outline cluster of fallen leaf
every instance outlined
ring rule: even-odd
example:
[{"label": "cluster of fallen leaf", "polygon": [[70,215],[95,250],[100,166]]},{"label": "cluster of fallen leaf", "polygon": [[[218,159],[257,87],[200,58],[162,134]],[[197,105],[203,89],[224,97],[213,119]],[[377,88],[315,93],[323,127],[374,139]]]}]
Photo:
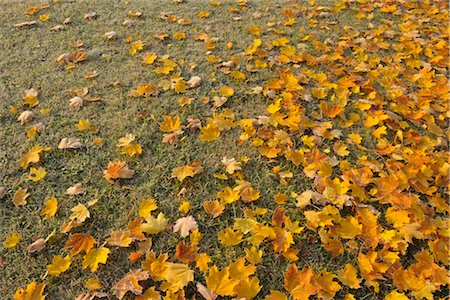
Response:
[{"label": "cluster of fallen leaf", "polygon": [[[169,217],[159,210],[157,200],[149,198],[142,201],[137,216],[124,228],[113,230],[106,240],[99,242],[88,232],[75,232],[90,216],[89,207],[96,204],[96,200],[74,206],[68,220],[59,230],[67,234],[66,255],[56,255],[47,267],[47,276],[60,276],[81,259],[81,268],[94,272],[109,260],[111,252],[133,246],[128,259],[141,265],[130,271],[112,287],[111,293],[121,300],[128,293],[137,295],[136,299],[186,299],[188,286],[194,287],[198,296],[210,300],[226,295],[239,299],[306,299],[314,295],[321,299],[355,299],[358,289],[368,289],[380,294],[380,284],[390,287],[382,292],[384,299],[433,299],[436,293],[449,289],[449,206],[447,202],[449,178],[448,132],[445,128],[449,117],[448,54],[447,1],[358,1],[342,0],[329,7],[316,5],[315,1],[292,3],[285,7],[279,23],[268,23],[266,29],[253,24],[247,30],[255,39],[243,52],[242,58],[225,58],[213,55],[219,39],[200,32],[191,38],[189,33],[177,32],[171,36],[176,40],[192,38],[203,43],[208,53],[207,61],[239,83],[262,69],[270,69],[275,75],[261,86],[255,86],[250,94],[262,96],[270,102],[264,115],[237,120],[231,108],[222,108],[236,91],[230,86],[219,86],[213,100],[213,115],[206,120],[191,119],[183,120],[177,115],[161,116],[160,127],[163,143],[179,143],[186,130],[197,132],[201,141],[212,142],[219,138],[227,138],[226,131],[240,131],[238,144],[249,144],[273,164],[273,171],[282,185],[289,185],[293,177],[304,176],[310,180],[312,188],[287,194],[279,193],[273,197],[278,207],[273,211],[257,205],[261,194],[241,173],[250,158],[222,157],[223,173],[214,177],[234,183],[217,192],[217,198],[203,202],[204,211],[213,221],[237,202],[255,204],[245,208],[243,218],[234,218],[234,225],[216,233],[218,242],[225,247],[242,247],[245,255],[220,268],[202,248],[202,234],[186,200],[178,208],[183,216],[174,220],[173,233],[181,237],[174,256],[151,251],[152,237],[168,229]],[[201,73],[187,80],[182,77],[184,62],[156,52],[145,52],[142,61],[162,77],[160,82],[140,85],[129,92],[130,97],[154,97],[171,90],[182,95],[203,85]],[[335,269],[318,269],[298,264],[305,230],[314,234],[331,261],[345,255],[353,261]],[[284,290],[271,290],[269,295],[260,295],[264,253],[270,251],[289,263],[286,270],[268,270],[284,273]],[[297,24],[299,16],[307,16],[308,27],[326,30],[336,25],[332,16],[348,10],[368,26],[363,32],[345,25],[341,36],[325,38]],[[38,181],[46,176],[45,155],[53,150],[50,146],[34,145],[21,159],[20,166],[29,172],[30,181]],[[131,179],[140,171],[130,169],[126,161],[116,160],[105,166],[104,178],[114,184]],[[12,110],[24,126],[32,121],[37,113],[32,111],[39,103],[37,90],[27,90],[23,102],[24,111]],[[172,177],[181,183],[189,177],[199,176],[205,170],[200,161],[172,169]],[[140,155],[144,150],[132,134],[127,134],[117,142],[118,152],[130,156]],[[43,299],[45,284],[32,281],[26,288],[18,288],[13,299]],[[87,290],[76,299],[90,299],[109,296],[99,279],[92,277],[86,283]],[[79,50],[61,55],[56,60],[70,70],[86,59],[86,52]],[[84,147],[77,137],[61,139],[59,151],[78,151]],[[45,220],[54,217],[58,209],[57,198],[46,200],[41,213]],[[12,200],[15,206],[26,205],[29,191],[21,188],[16,190]],[[161,16],[162,21],[189,26],[190,20],[164,12]],[[145,41],[129,39],[131,57],[146,49]],[[70,107],[80,108],[87,93],[78,89],[70,100]],[[247,1],[239,0],[229,10],[239,21],[239,11],[249,8]],[[14,248],[20,241],[19,233],[13,232],[6,238],[5,247]],[[50,237],[35,241],[28,248],[29,252],[42,251]],[[46,130],[40,121],[27,130],[30,139]],[[78,183],[65,192],[71,195],[83,194],[85,188]],[[88,120],[79,120],[78,130],[95,130]],[[283,27],[298,26],[297,36],[286,36]],[[196,100],[185,95],[177,101],[181,107]],[[111,31],[104,34],[106,40],[116,39],[118,33]],[[47,7],[31,7],[26,14],[34,14]],[[208,11],[199,11],[197,18],[209,18]],[[130,11],[129,18],[139,18],[143,13]],[[158,39],[170,39],[169,35],[160,33]],[[381,14],[382,21],[374,21],[374,14]],[[264,221],[265,214],[271,214],[271,222]],[[292,38],[301,38],[298,44],[291,43]],[[152,286],[144,291],[144,281]],[[96,14],[91,14],[85,19],[95,19]],[[219,1],[211,1],[211,5],[221,5]],[[92,145],[102,143],[98,137]],[[207,105],[211,99],[201,99]],[[50,112],[41,110],[43,117]]]}]

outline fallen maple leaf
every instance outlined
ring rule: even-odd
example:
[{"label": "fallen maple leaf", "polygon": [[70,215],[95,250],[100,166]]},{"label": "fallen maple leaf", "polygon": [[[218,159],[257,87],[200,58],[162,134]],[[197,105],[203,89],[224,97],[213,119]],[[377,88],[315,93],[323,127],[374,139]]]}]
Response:
[{"label": "fallen maple leaf", "polygon": [[68,188],[65,193],[68,195],[72,195],[71,196],[83,194],[86,190],[82,185],[81,183],[78,183]]},{"label": "fallen maple leaf", "polygon": [[134,171],[129,169],[125,162],[121,161],[118,161],[114,162],[109,162],[107,169],[104,172],[104,176],[106,180],[116,179],[123,178],[130,179],[128,178],[133,178],[134,172]]},{"label": "fallen maple leaf", "polygon": [[90,215],[89,211],[86,207],[86,206],[82,204],[79,204],[77,205],[71,209],[72,213],[69,217],[72,221],[74,221],[78,223],[83,223],[86,219],[90,217]]},{"label": "fallen maple leaf", "polygon": [[145,280],[149,278],[149,273],[141,269],[138,269],[133,271],[133,270],[128,273],[113,286],[112,289],[114,294],[118,299],[122,299],[128,291],[129,291],[136,295],[141,295],[143,290],[143,286],[139,285],[139,281]]},{"label": "fallen maple leaf", "polygon": [[76,233],[71,235],[70,236],[64,247],[70,249],[71,247],[70,256],[74,256],[82,251],[83,251],[88,254],[93,247],[96,242],[94,238],[91,236],[87,234]]},{"label": "fallen maple leaf", "polygon": [[201,84],[202,80],[203,79],[199,76],[194,76],[190,78],[187,82],[187,84],[188,84],[190,88],[194,88],[199,86]]},{"label": "fallen maple leaf", "polygon": [[27,111],[24,111],[19,115],[18,120],[23,125],[30,122],[33,119],[34,115],[32,111],[31,111],[25,110]]},{"label": "fallen maple leaf", "polygon": [[81,143],[80,139],[71,137],[73,138],[63,138],[60,142],[58,146],[58,149],[77,149],[82,147],[82,143]]},{"label": "fallen maple leaf", "polygon": [[34,281],[29,284],[28,284],[26,289],[20,288],[17,290],[13,296],[13,300],[44,300],[45,296],[43,294],[45,287],[45,283],[38,284]]},{"label": "fallen maple leaf", "polygon": [[27,193],[27,189],[18,189],[14,195],[12,200],[14,205],[17,207],[18,206],[23,206],[27,204],[26,198],[27,199],[30,195],[31,194]]},{"label": "fallen maple leaf", "polygon": [[173,231],[176,232],[180,231],[181,237],[185,237],[189,236],[189,232],[193,230],[198,228],[197,222],[195,220],[192,216],[186,216],[188,217],[184,217],[177,220],[173,228]]},{"label": "fallen maple leaf", "polygon": [[82,264],[82,268],[85,269],[88,267],[90,268],[91,272],[95,272],[98,268],[99,264],[105,264],[107,260],[110,251],[109,249],[105,247],[100,247],[102,248],[96,248],[92,249],[84,256]]},{"label": "fallen maple leaf", "polygon": [[49,275],[54,276],[58,276],[62,273],[68,270],[71,264],[71,260],[69,255],[68,255],[64,257],[57,255],[59,256],[54,256],[53,259],[52,264],[48,265],[47,267],[47,271]]}]

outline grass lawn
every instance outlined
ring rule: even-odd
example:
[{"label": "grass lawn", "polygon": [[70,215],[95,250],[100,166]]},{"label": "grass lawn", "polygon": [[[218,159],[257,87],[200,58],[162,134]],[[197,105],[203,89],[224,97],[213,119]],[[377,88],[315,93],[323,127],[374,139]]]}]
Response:
[{"label": "grass lawn", "polygon": [[[448,201],[449,170],[448,1],[362,1],[213,0],[209,1],[103,0],[16,1],[0,0],[0,277],[1,298],[28,299],[34,287],[50,299],[91,299],[96,295],[127,299],[160,299],[152,295],[152,286],[165,299],[365,299],[443,299],[449,294],[449,208]],[[79,233],[96,243],[78,252],[66,244]],[[108,249],[108,256],[89,264],[89,252]],[[31,252],[29,245],[46,238],[45,247]],[[45,210],[55,198],[58,205],[45,216]]]}]

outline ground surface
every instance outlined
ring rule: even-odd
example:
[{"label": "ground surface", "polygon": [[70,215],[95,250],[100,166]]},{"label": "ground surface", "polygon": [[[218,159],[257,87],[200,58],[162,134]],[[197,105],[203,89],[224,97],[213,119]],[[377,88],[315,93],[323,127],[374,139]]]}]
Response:
[{"label": "ground surface", "polygon": [[[0,235],[0,294],[24,300],[33,288],[43,287],[48,299],[73,299],[84,292],[87,300],[97,292],[120,298],[132,299],[143,291],[130,278],[139,279],[144,291],[154,286],[165,299],[218,298],[277,299],[318,297],[324,299],[376,299],[439,298],[448,294],[448,241],[449,236],[448,175],[448,35],[448,3],[444,1],[294,1],[188,1],[178,4],[172,1],[51,1],[0,1],[0,9]],[[77,233],[92,237],[97,243],[77,254],[66,245]],[[85,257],[102,247],[111,252],[93,273]],[[50,198],[56,198],[58,211],[45,217],[41,212]],[[26,248],[38,239],[49,237],[45,247],[32,253]],[[64,149],[57,148],[63,138],[79,139]],[[152,198],[156,200],[157,210],[139,209]],[[80,182],[79,195],[66,190]],[[19,22],[36,20],[36,24],[15,27]],[[162,211],[168,223],[153,219]],[[129,138],[118,147],[119,140],[130,133],[135,139]],[[154,261],[166,252],[167,262]],[[151,250],[144,248],[145,241],[152,239]],[[91,126],[79,127],[82,120],[89,120]],[[35,170],[46,176],[28,177]],[[174,232],[177,223],[187,230]],[[212,260],[204,267],[206,254]],[[227,227],[231,234],[221,237]],[[198,281],[209,289],[199,288]]]}]

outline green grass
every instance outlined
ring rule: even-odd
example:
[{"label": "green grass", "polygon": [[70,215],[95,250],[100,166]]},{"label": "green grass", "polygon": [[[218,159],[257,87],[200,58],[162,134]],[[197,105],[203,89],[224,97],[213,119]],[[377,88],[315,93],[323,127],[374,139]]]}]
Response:
[{"label": "green grass", "polygon": [[[186,198],[191,201],[191,211],[205,237],[198,250],[208,253],[216,264],[222,267],[244,254],[243,247],[226,248],[218,243],[217,232],[233,225],[235,217],[241,217],[245,208],[264,207],[271,211],[264,217],[268,222],[276,205],[272,197],[279,192],[288,194],[310,189],[312,182],[302,174],[302,167],[295,167],[284,160],[271,162],[261,156],[250,144],[236,145],[240,130],[234,128],[212,143],[200,142],[197,132],[186,132],[181,142],[175,145],[163,144],[159,124],[165,114],[198,118],[205,124],[208,117],[212,116],[212,105],[200,103],[200,98],[214,96],[222,85],[233,86],[235,93],[224,106],[234,111],[236,120],[264,115],[270,99],[249,93],[253,87],[264,84],[278,74],[268,69],[253,73],[245,72],[246,56],[242,54],[255,38],[247,32],[248,25],[255,24],[267,29],[267,23],[279,21],[283,7],[295,5],[290,1],[251,1],[248,9],[236,14],[229,13],[230,6],[238,7],[235,1],[223,1],[221,6],[213,7],[205,0],[176,5],[171,1],[154,1],[62,0],[42,12],[51,15],[49,20],[29,29],[14,28],[12,24],[39,18],[23,14],[27,7],[42,4],[37,1],[0,1],[0,142],[0,186],[6,187],[7,193],[0,201],[0,241],[15,230],[23,239],[16,249],[0,249],[0,255],[5,261],[0,268],[0,294],[12,295],[17,288],[24,287],[33,280],[47,283],[45,291],[50,299],[73,299],[84,290],[84,283],[91,273],[81,269],[81,257],[74,258],[71,268],[59,277],[42,277],[53,256],[67,254],[63,247],[68,235],[59,233],[59,226],[67,221],[73,206],[98,197],[99,202],[90,208],[91,218],[77,232],[88,232],[102,243],[112,230],[125,229],[129,221],[134,218],[142,199],[153,196],[158,201],[159,209],[169,217],[171,225],[180,217],[178,193],[183,186],[187,189]],[[186,79],[199,74],[203,79],[202,87],[188,91],[185,95],[196,99],[193,104],[181,108],[176,101],[181,96],[170,90],[149,98],[129,98],[128,93],[142,83],[158,83],[162,78],[153,72],[154,66],[144,66],[140,55],[145,52],[156,52],[158,56],[167,55],[175,61],[183,59],[182,76]],[[244,176],[261,194],[261,198],[253,204],[237,203],[213,221],[203,212],[203,201],[216,199],[216,193],[234,182],[215,179],[212,174],[225,172],[220,160],[225,156],[239,158],[245,155],[252,159],[243,169]],[[317,234],[306,229],[301,239],[298,265],[319,271],[325,268],[335,271],[348,262],[355,263],[355,258],[347,254],[334,261],[322,248]],[[355,11],[346,10],[332,18],[337,23],[326,28],[310,28],[305,14],[300,14],[296,26],[282,28],[295,46],[308,33],[318,34],[323,39],[341,37],[343,26],[350,25],[362,30],[366,27],[365,21],[355,18]],[[257,299],[261,299],[273,289],[283,290],[283,275],[289,262],[275,255],[271,242],[264,242],[264,263],[258,266],[257,274],[263,287]],[[213,53],[227,61],[233,56],[240,57],[241,70],[248,75],[245,82],[234,80],[206,61],[207,54],[202,42],[192,39],[200,31],[219,39]],[[106,265],[101,267],[92,277],[98,277],[107,291],[129,270],[140,267],[140,263],[130,263],[127,258],[134,246],[129,249],[113,249]],[[32,125],[21,125],[10,109],[15,106],[20,111],[24,90],[30,88],[39,91],[40,106],[32,109],[36,115],[32,123],[43,122],[46,129],[33,140],[27,139],[26,132]],[[36,184],[27,179],[28,173],[21,168],[18,161],[35,144],[51,146],[53,150],[44,156],[41,163],[49,174]],[[109,161],[125,159],[130,168],[136,171],[134,178],[112,186],[102,176]],[[82,39],[88,58],[69,72],[55,62],[59,54],[75,51],[70,42]],[[205,168],[204,173],[182,183],[170,178],[171,169],[199,160]],[[130,158],[120,154],[116,146],[118,139],[131,132],[144,149],[141,156]],[[158,253],[167,252],[173,257],[179,236],[168,230],[153,238],[153,249]],[[69,107],[70,90],[87,87],[91,96],[100,96],[100,102],[85,102],[84,107],[78,110]],[[45,222],[39,214],[45,200],[53,196],[59,200],[59,210],[56,216]],[[46,236],[54,230],[58,231],[44,250],[35,254],[27,253],[26,247],[35,240]],[[63,137],[79,137],[85,146],[79,150],[58,150],[57,145]],[[30,195],[27,206],[16,208],[10,199],[18,188],[27,188]],[[167,23],[158,17],[163,10],[193,21],[189,26]],[[145,50],[134,57],[128,53],[130,45],[122,40],[130,36],[145,41]],[[277,165],[296,174],[285,187],[271,169]],[[171,35],[178,31],[187,32],[187,37],[183,42],[172,39],[162,42],[152,36],[163,31]],[[87,189],[84,195],[71,197],[63,194],[67,188],[79,182]],[[78,132],[75,126],[80,119],[89,119],[98,132]],[[128,11],[140,11],[144,14],[130,27],[122,26]],[[301,212],[292,201],[287,207],[293,220],[304,220]],[[361,299],[376,299],[373,290],[365,288],[355,292]],[[63,22],[69,16],[73,22],[60,31],[50,31],[52,27]],[[118,33],[117,40],[105,41],[101,36],[112,29]],[[377,142],[367,132],[363,141],[369,149]],[[91,21],[83,20],[84,14],[95,10],[99,18]],[[210,11],[210,18],[200,19],[194,15],[201,10]],[[84,79],[84,73],[97,70],[99,76],[91,80]],[[271,40],[280,36],[272,32],[264,32],[262,39]],[[92,146],[92,140],[97,137],[104,138],[101,147]],[[306,104],[308,112],[317,110],[318,101]],[[349,161],[355,161],[362,152],[354,148]],[[343,287],[336,297],[341,298],[351,290]],[[42,116],[38,110],[50,108],[49,116]],[[230,41],[234,43],[233,50],[227,50],[225,46]],[[191,284],[187,295],[192,296],[195,286]],[[373,22],[378,22],[383,18],[377,14]],[[203,280],[200,273],[196,273],[196,280]],[[328,6],[333,1],[318,1]],[[253,18],[254,13],[260,13],[262,18]],[[188,64],[197,65],[190,71]]]}]

